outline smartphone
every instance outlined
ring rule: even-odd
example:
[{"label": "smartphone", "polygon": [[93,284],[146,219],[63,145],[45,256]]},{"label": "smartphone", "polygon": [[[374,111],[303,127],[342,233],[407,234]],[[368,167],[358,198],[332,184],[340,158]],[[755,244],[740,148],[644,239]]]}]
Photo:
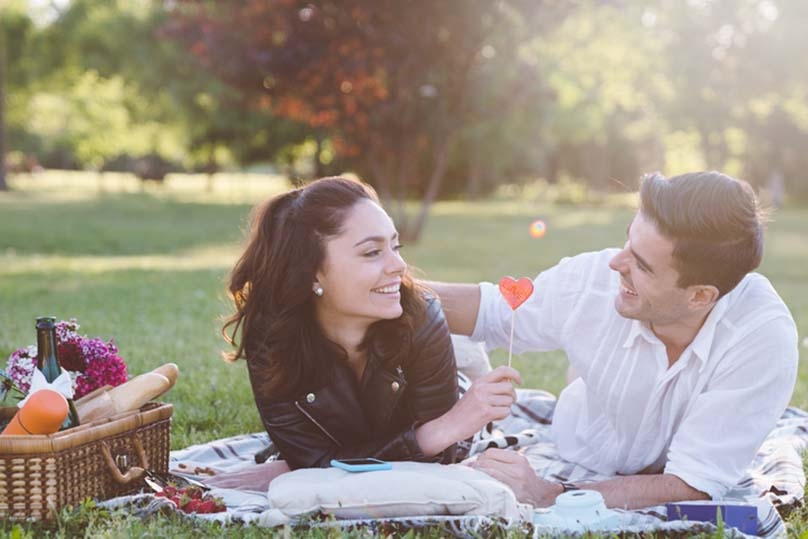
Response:
[{"label": "smartphone", "polygon": [[381,470],[387,470],[392,469],[392,463],[373,458],[346,458],[342,459],[331,459],[330,465],[351,472],[359,472]]}]

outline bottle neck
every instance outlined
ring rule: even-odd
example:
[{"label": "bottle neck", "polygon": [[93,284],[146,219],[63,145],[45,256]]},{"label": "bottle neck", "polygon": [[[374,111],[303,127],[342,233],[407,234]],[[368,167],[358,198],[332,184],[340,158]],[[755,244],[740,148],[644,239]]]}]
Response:
[{"label": "bottle neck", "polygon": [[46,325],[42,326],[37,324],[37,366],[43,374],[48,382],[53,382],[61,373],[61,368],[58,361],[56,343],[55,327]]}]

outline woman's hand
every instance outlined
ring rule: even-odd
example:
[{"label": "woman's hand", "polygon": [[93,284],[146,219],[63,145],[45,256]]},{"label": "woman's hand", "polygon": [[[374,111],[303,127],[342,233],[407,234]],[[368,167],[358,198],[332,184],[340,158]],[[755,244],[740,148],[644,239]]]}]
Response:
[{"label": "woman's hand", "polygon": [[504,418],[510,413],[510,408],[516,399],[516,393],[511,382],[522,383],[520,373],[511,367],[501,366],[474,381],[472,385],[450,410],[441,416],[422,425],[415,430],[418,443],[425,455],[430,456],[435,455],[454,443],[468,438],[485,425],[491,421]]},{"label": "woman's hand", "polygon": [[271,481],[283,473],[290,471],[289,467],[285,461],[274,461],[247,467],[234,472],[222,472],[204,480],[205,485],[210,487],[234,489],[266,492]]},{"label": "woman's hand", "polygon": [[474,381],[472,385],[461,398],[446,415],[451,417],[451,423],[456,427],[456,441],[465,439],[491,421],[502,419],[510,413],[510,408],[516,400],[516,393],[512,382],[522,385],[522,380],[519,372],[511,367],[501,366]]}]

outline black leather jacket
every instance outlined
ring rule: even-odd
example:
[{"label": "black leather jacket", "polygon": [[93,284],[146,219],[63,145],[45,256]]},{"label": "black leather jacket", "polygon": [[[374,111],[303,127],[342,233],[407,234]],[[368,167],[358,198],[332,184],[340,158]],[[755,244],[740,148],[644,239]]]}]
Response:
[{"label": "black leather jacket", "polygon": [[428,298],[424,325],[414,335],[408,363],[387,369],[369,356],[361,382],[357,382],[356,377],[344,361],[335,361],[333,381],[324,387],[302,392],[292,400],[274,401],[254,392],[256,403],[266,430],[283,458],[292,469],[308,467],[328,467],[333,458],[372,457],[392,461],[403,460],[453,462],[455,457],[455,445],[450,446],[440,454],[430,458],[424,455],[415,437],[416,427],[447,412],[458,399],[456,364],[447,323],[437,299]]}]

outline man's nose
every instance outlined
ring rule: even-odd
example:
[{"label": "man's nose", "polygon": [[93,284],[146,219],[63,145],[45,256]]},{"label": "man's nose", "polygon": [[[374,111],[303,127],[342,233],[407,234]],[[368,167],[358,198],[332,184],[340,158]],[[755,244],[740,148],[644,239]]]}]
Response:
[{"label": "man's nose", "polygon": [[626,244],[623,249],[618,252],[610,261],[608,266],[613,270],[622,273],[627,270],[628,252],[628,245]]}]

